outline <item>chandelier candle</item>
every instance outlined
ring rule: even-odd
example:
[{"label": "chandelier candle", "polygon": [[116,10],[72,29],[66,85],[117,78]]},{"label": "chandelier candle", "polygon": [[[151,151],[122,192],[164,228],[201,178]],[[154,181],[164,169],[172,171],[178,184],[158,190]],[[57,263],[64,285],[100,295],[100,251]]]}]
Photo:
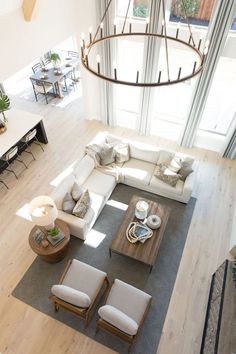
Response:
[{"label": "chandelier candle", "polygon": [[178,39],[180,27],[181,25],[180,21],[177,26],[176,35],[176,39]]},{"label": "chandelier candle", "polygon": [[92,27],[89,27],[89,31],[90,45],[92,42]]}]

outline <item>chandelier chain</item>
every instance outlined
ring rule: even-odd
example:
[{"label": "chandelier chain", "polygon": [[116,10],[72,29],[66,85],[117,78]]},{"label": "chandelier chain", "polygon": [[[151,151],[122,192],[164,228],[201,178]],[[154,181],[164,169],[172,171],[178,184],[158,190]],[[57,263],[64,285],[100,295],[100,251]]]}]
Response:
[{"label": "chandelier chain", "polygon": [[131,2],[131,0],[129,0],[129,2],[127,8],[124,22],[123,27],[121,33],[124,33],[126,23],[129,10]]}]

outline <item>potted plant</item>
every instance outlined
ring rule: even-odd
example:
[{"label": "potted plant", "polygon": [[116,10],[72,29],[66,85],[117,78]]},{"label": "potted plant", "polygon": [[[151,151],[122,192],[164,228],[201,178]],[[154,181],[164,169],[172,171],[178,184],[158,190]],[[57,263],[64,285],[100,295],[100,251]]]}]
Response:
[{"label": "potted plant", "polygon": [[60,61],[61,61],[60,57],[58,53],[52,53],[51,56],[51,60],[55,68],[59,68],[60,66]]},{"label": "potted plant", "polygon": [[7,119],[4,113],[6,111],[10,108],[10,100],[8,96],[3,94],[0,94],[0,114],[1,112],[3,116],[3,120],[6,124],[7,120]]},{"label": "potted plant", "polygon": [[8,96],[3,94],[0,94],[0,113],[2,113],[3,117],[3,119],[0,118],[0,133],[3,133],[6,129],[7,117],[6,117],[4,112],[8,110],[10,107],[10,100]]},{"label": "potted plant", "polygon": [[60,231],[57,227],[53,227],[55,228],[50,229],[48,232],[51,237],[55,238],[59,235]]}]

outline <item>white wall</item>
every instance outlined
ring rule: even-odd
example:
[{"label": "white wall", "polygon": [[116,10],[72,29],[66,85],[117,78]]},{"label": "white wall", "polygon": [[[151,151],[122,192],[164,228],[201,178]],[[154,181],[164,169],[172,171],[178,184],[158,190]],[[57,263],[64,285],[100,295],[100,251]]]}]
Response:
[{"label": "white wall", "polygon": [[[77,38],[79,48],[80,37],[80,33],[84,31],[88,39],[88,30],[89,26],[96,27],[96,13],[95,8],[96,0],[38,0],[34,14],[31,22],[25,22],[21,8],[18,9],[15,2],[15,7],[8,7],[8,14],[3,7],[1,13],[1,1],[0,4],[0,23],[1,43],[0,66],[0,82],[2,82],[41,56],[47,51],[69,37],[73,35]],[[94,119],[98,119],[100,114],[99,111],[99,89],[97,79],[93,78],[91,74],[82,69],[83,87],[84,96],[85,118]]]}]

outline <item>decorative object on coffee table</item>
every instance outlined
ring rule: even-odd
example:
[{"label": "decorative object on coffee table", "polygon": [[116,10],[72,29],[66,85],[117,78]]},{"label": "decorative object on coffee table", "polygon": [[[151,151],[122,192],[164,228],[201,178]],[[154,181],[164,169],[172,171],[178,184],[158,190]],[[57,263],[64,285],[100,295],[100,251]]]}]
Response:
[{"label": "decorative object on coffee table", "polygon": [[[32,249],[37,255],[41,257],[46,261],[50,263],[54,263],[58,262],[65,257],[68,248],[70,237],[69,229],[66,223],[60,219],[56,219],[55,222],[56,227],[64,234],[64,236],[63,240],[58,243],[54,246],[49,242],[47,246],[45,248],[45,242],[43,241],[47,241],[48,234],[46,230],[42,227],[34,226],[29,235],[29,244]],[[35,239],[35,234],[38,229],[39,229],[44,233],[44,237],[40,243],[38,243]]]},{"label": "decorative object on coffee table", "polygon": [[[170,212],[170,208],[161,204],[155,202],[151,200],[144,199],[134,195],[131,199],[129,205],[122,222],[116,233],[114,237],[111,245],[109,249],[110,257],[112,252],[120,254],[137,260],[141,262],[150,266],[150,272],[151,272],[157,256],[164,233],[166,227]],[[138,242],[133,244],[128,241],[126,237],[126,231],[130,223],[133,222],[138,221],[135,216],[135,210],[137,202],[141,200],[144,200],[148,203],[150,215],[158,214],[162,220],[160,228],[153,230],[153,237],[149,238],[145,243]]]},{"label": "decorative object on coffee table", "polygon": [[135,214],[136,218],[142,220],[146,218],[148,213],[149,205],[146,201],[142,200],[141,200],[136,203]]},{"label": "decorative object on coffee table", "polygon": [[130,243],[142,242],[143,243],[148,239],[153,236],[153,231],[148,227],[138,222],[131,222],[128,227],[126,231],[126,237]]},{"label": "decorative object on coffee table", "polygon": [[54,202],[49,196],[38,196],[31,201],[29,207],[29,211],[32,220],[36,225],[45,227],[48,231],[54,227],[54,222],[56,219],[58,215],[58,211]]},{"label": "decorative object on coffee table", "polygon": [[157,215],[150,215],[147,219],[146,223],[148,227],[152,229],[156,229],[160,227],[161,225],[161,218]]}]

